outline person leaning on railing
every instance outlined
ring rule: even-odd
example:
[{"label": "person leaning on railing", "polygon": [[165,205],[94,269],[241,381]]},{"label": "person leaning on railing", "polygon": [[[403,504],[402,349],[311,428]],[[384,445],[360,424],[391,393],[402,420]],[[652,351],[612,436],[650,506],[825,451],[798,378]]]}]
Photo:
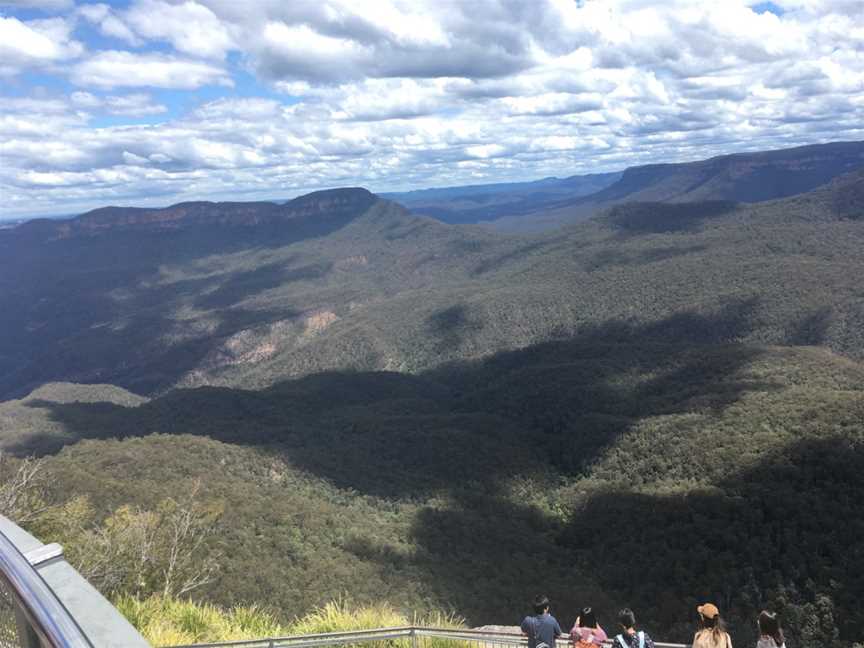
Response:
[{"label": "person leaning on railing", "polygon": [[655,648],[654,643],[650,636],[644,631],[636,631],[636,620],[633,611],[628,608],[624,608],[619,613],[618,618],[618,622],[622,632],[615,636],[612,643],[612,648]]},{"label": "person leaning on railing", "polygon": [[759,616],[758,621],[758,625],[760,637],[757,643],[757,648],[785,648],[785,641],[784,636],[777,614],[769,611],[762,611]]},{"label": "person leaning on railing", "polygon": [[523,633],[527,635],[529,648],[555,648],[556,638],[563,634],[558,621],[549,613],[550,605],[549,599],[543,595],[538,595],[533,602],[534,615],[525,616],[520,626]]},{"label": "person leaning on railing", "polygon": [[597,621],[596,616],[591,607],[586,607],[581,609],[579,614],[570,633],[573,648],[596,648],[604,643],[607,639],[607,635]]}]

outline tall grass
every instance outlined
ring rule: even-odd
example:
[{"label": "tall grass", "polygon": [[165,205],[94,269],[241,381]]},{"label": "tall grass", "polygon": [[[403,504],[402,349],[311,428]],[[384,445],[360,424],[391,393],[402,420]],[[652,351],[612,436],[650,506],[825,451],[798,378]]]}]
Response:
[{"label": "tall grass", "polygon": [[241,606],[225,609],[209,604],[156,596],[142,600],[129,596],[122,596],[114,604],[152,645],[160,646],[281,636],[289,634],[285,626],[279,624],[271,614],[256,606]]},{"label": "tall grass", "polygon": [[[395,609],[387,602],[363,606],[355,606],[349,599],[341,598],[330,602],[296,620],[290,627],[291,634],[313,634],[407,626],[411,625],[441,628],[464,628],[464,620],[453,614],[440,611],[435,611],[423,616],[414,615],[410,618]],[[411,641],[407,639],[393,639],[387,640],[344,645],[340,648],[411,648]],[[424,638],[423,648],[468,648],[468,643],[443,639]]]},{"label": "tall grass", "polygon": [[355,606],[347,599],[342,598],[330,602],[295,620],[290,626],[292,634],[313,634],[403,626],[410,625],[408,619],[386,602],[363,606]]},{"label": "tall grass", "polygon": [[[209,604],[156,596],[142,600],[131,596],[124,596],[115,601],[115,605],[149,642],[156,646],[168,646],[194,643],[266,638],[280,636],[351,631],[414,625],[442,628],[464,628],[464,621],[453,614],[437,611],[421,616],[408,617],[385,602],[369,605],[356,605],[344,598],[332,601],[285,625],[279,624],[272,614],[257,606],[237,607],[225,609]],[[410,648],[412,643],[408,639],[368,642],[361,644],[347,644],[340,648]],[[467,648],[464,642],[436,639],[423,639],[423,648]]]}]

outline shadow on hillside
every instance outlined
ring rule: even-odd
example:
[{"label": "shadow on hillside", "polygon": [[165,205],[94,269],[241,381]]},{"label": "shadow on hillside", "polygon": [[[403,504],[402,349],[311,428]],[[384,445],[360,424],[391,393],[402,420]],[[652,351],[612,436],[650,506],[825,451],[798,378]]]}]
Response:
[{"label": "shadow on hillside", "polygon": [[206,310],[227,308],[256,296],[268,290],[299,281],[316,279],[324,276],[333,268],[331,263],[306,264],[292,269],[289,264],[280,262],[268,264],[247,272],[232,275],[227,281],[221,282],[217,281],[218,288],[199,296],[195,301],[196,306]]},{"label": "shadow on hillside", "polygon": [[[743,470],[731,472],[719,487],[693,494],[662,496],[623,492],[603,492],[590,496],[565,525],[528,504],[461,490],[445,507],[423,508],[412,526],[411,539],[418,548],[407,563],[420,571],[439,599],[477,624],[489,619],[510,619],[517,624],[535,592],[549,594],[562,625],[572,623],[575,609],[591,604],[604,624],[611,624],[620,606],[634,607],[649,633],[666,641],[688,642],[694,629],[693,610],[706,599],[717,602],[729,622],[736,642],[756,643],[751,622],[760,609],[778,609],[792,625],[802,645],[830,637],[836,619],[842,640],[853,641],[864,619],[856,600],[864,586],[864,520],[855,493],[864,492],[864,450],[847,439],[834,438],[793,444]],[[389,552],[370,546],[354,549],[363,557],[387,561]],[[830,595],[833,611],[812,603],[820,595]]]},{"label": "shadow on hillside", "polygon": [[[746,633],[743,620],[764,605],[804,603],[827,588],[851,629],[862,622],[851,601],[863,586],[864,527],[857,495],[864,491],[864,455],[860,446],[841,439],[803,442],[780,450],[743,470],[733,470],[714,488],[684,496],[595,491],[579,503],[572,515],[553,515],[534,506],[538,488],[557,486],[562,477],[590,476],[591,464],[614,442],[648,417],[721,411],[749,392],[775,389],[743,374],[761,351],[730,342],[747,333],[755,302],[731,302],[711,316],[683,314],[650,324],[615,322],[585,328],[569,339],[548,342],[474,362],[457,363],[417,376],[383,372],[331,372],[283,382],[263,391],[215,388],[174,391],[134,409],[108,404],[33,402],[32,407],[45,409],[75,438],[142,436],[153,432],[201,434],[232,443],[257,445],[353,493],[426,502],[410,528],[411,553],[370,538],[346,537],[344,549],[365,559],[413,571],[441,603],[478,622],[519,617],[533,593],[543,590],[554,599],[564,624],[578,605],[591,604],[608,620],[619,605],[636,606],[650,631],[666,640],[687,640],[696,601],[708,597],[727,609],[736,633]],[[55,452],[64,441],[46,437],[41,452]],[[648,456],[654,449],[647,445],[638,451]],[[787,599],[775,597],[781,584]],[[623,469],[626,480],[641,480]],[[663,460],[689,461],[686,455]]]},{"label": "shadow on hillside", "polygon": [[457,304],[438,311],[429,316],[426,323],[429,332],[435,340],[435,347],[436,353],[443,354],[460,347],[466,335],[471,332],[479,330],[483,325],[482,321],[476,321],[471,318],[468,307],[463,304]]},{"label": "shadow on hillside", "polygon": [[644,265],[677,257],[702,252],[708,248],[704,245],[688,245],[686,246],[668,246],[632,252],[620,247],[607,248],[596,253],[585,262],[583,267],[587,271],[601,270],[613,266],[621,266]]},{"label": "shadow on hillside", "polygon": [[[852,618],[839,615],[836,620],[845,639],[853,639],[853,632],[864,620],[855,599],[864,589],[864,519],[855,493],[864,492],[864,447],[851,439],[837,437],[799,442],[779,449],[752,466],[732,471],[716,490],[671,496],[652,496],[612,491],[590,499],[556,540],[569,555],[576,556],[580,568],[591,570],[605,590],[626,592],[625,582],[639,582],[639,597],[628,600],[651,613],[661,627],[673,627],[677,618],[657,603],[664,594],[680,601],[716,601],[729,617],[746,618],[745,627],[733,626],[733,631],[748,631],[754,611],[778,603],[768,599],[781,583],[798,583],[799,591],[787,590],[787,598],[811,602],[818,593],[831,594],[834,604],[850,613]],[[686,636],[671,637],[672,641],[684,641]]]},{"label": "shadow on hillside", "polygon": [[[0,329],[9,333],[0,340],[0,358],[10,358],[0,371],[0,398],[20,397],[40,384],[53,381],[110,382],[144,394],[172,384],[226,337],[238,331],[233,322],[264,323],[293,316],[290,307],[279,313],[237,311],[237,303],[283,283],[320,276],[330,268],[312,265],[291,267],[291,259],[236,275],[226,281],[222,276],[185,279],[166,284],[147,284],[160,275],[160,269],[216,255],[229,259],[236,252],[274,249],[305,240],[326,236],[348,225],[372,205],[364,202],[355,211],[347,210],[325,218],[315,214],[283,221],[276,219],[254,227],[200,226],[168,231],[115,232],[111,235],[45,242],[35,247],[28,245],[10,246],[14,256],[3,260],[16,280],[13,291],[0,295]],[[215,309],[221,322],[216,335],[207,334],[211,342],[195,341],[168,348],[156,331],[167,334],[178,326],[169,311],[186,303],[205,309]],[[57,341],[46,346],[45,339]],[[109,350],[123,351],[112,356]],[[118,366],[117,357],[125,359]]]},{"label": "shadow on hillside", "polygon": [[[261,391],[211,387],[171,392],[133,409],[109,404],[31,402],[30,407],[47,409],[70,437],[34,439],[16,451],[48,453],[75,439],[148,435],[154,432],[203,434],[226,442],[270,446],[286,452],[292,462],[345,488],[387,497],[424,497],[432,493],[447,493],[466,484],[480,492],[497,493],[502,482],[520,474],[554,480],[558,474],[580,474],[596,455],[645,417],[676,413],[717,411],[736,401],[745,391],[772,386],[740,379],[739,373],[760,351],[730,342],[749,332],[754,300],[726,304],[713,315],[680,314],[648,325],[618,322],[586,327],[573,337],[498,354],[481,361],[454,363],[417,376],[384,372],[330,372],[287,381]],[[442,327],[465,316],[459,310],[441,315]]]},{"label": "shadow on hillside", "polygon": [[787,335],[785,340],[786,344],[794,346],[812,346],[821,345],[826,339],[832,316],[832,309],[829,307],[822,307],[802,317],[792,325],[792,329]]},{"label": "shadow on hillside", "polygon": [[655,234],[697,231],[705,221],[723,216],[734,210],[737,205],[730,201],[705,201],[684,203],[640,202],[626,203],[612,207],[602,219],[623,238],[648,234]]},{"label": "shadow on hillside", "polygon": [[499,256],[482,261],[472,270],[471,275],[478,276],[491,272],[503,267],[508,263],[521,259],[526,258],[542,249],[550,247],[551,243],[544,241],[539,241],[526,244],[504,254]]},{"label": "shadow on hillside", "polygon": [[[42,367],[48,366],[67,382],[101,383],[109,376],[113,384],[140,394],[151,393],[175,382],[188,372],[201,366],[203,360],[221,348],[231,336],[242,330],[258,327],[299,316],[301,312],[286,305],[278,310],[248,310],[240,308],[226,308],[214,314],[213,329],[196,333],[185,330],[187,324],[158,309],[141,310],[127,320],[120,315],[121,326],[114,328],[105,323],[87,329],[56,344],[34,352],[32,361],[17,373],[7,377],[6,384],[15,383],[21,387],[11,392],[10,396],[23,396],[31,389],[55,374],[42,374]],[[123,362],[117,365],[116,358],[123,358]]]}]

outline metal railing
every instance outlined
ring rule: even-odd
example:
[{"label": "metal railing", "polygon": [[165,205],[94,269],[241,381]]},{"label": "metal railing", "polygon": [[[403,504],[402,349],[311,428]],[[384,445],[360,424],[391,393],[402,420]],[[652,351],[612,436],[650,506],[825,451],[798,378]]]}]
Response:
[{"label": "metal railing", "polygon": [[[348,632],[340,632],[211,643],[188,644],[169,648],[317,648],[327,646],[341,646],[347,648],[358,648],[364,644],[377,644],[374,648],[511,648],[515,646],[527,648],[528,642],[526,636],[515,633],[478,630],[448,629],[407,626]],[[656,648],[690,648],[684,644],[655,642]],[[571,644],[569,638],[560,637],[555,648],[568,648]],[[611,640],[605,643],[611,647]]]},{"label": "metal railing", "polygon": [[0,648],[149,648],[150,646],[122,615],[65,560],[61,546],[56,544],[46,545],[0,514]]},{"label": "metal railing", "polygon": [[4,534],[0,533],[0,578],[4,591],[3,640],[5,645],[20,646],[24,648],[93,648],[74,620],[30,562]]}]

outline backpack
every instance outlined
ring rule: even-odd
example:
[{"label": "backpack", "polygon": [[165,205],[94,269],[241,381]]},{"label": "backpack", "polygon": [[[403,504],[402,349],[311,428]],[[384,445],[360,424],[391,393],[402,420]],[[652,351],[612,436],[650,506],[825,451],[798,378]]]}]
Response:
[{"label": "backpack", "polygon": [[[621,648],[631,648],[629,643],[626,642],[621,634],[616,636],[617,643],[619,643]],[[639,648],[645,648],[645,636],[644,631],[638,631],[637,635],[639,639]]]},{"label": "backpack", "polygon": [[583,639],[580,634],[580,637],[571,643],[572,648],[597,648],[601,643],[593,641],[592,642],[593,636],[587,640]]}]

